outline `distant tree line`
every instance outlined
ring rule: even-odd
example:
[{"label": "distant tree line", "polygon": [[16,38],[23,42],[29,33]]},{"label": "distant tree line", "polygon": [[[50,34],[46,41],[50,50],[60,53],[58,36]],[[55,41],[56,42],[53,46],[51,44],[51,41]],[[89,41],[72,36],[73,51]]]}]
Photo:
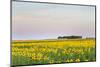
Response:
[{"label": "distant tree line", "polygon": [[59,36],[58,39],[81,39],[83,37],[81,36]]}]

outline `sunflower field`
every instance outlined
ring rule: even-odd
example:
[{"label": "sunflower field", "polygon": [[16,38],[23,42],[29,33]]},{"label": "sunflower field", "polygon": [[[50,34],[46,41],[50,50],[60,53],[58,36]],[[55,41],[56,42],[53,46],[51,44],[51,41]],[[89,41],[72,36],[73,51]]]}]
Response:
[{"label": "sunflower field", "polygon": [[79,62],[83,62],[96,61],[96,51],[95,51],[96,49],[95,44],[96,46],[95,41],[95,39],[70,39],[66,40],[13,40],[12,43],[11,52],[12,50],[11,54],[12,54],[11,60],[11,64],[14,65],[30,65],[45,64],[63,63],[68,63]]}]

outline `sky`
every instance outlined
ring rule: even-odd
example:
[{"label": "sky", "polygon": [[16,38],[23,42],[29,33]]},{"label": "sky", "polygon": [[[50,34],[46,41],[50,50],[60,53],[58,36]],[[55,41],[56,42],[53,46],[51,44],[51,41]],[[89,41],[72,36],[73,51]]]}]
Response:
[{"label": "sky", "polygon": [[15,40],[29,40],[34,39],[32,40],[37,39],[54,39],[58,37],[59,36],[65,36],[76,35],[86,37],[95,37],[95,7],[93,6],[87,6],[71,5],[67,5],[55,4],[39,3],[23,2],[19,2],[13,1],[12,4],[12,39]]}]

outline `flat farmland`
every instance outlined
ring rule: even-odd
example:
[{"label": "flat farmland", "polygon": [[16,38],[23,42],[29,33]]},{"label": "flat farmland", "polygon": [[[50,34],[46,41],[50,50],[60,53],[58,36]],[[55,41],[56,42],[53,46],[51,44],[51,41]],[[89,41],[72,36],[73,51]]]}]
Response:
[{"label": "flat farmland", "polygon": [[47,64],[62,63],[68,63],[79,62],[83,62],[96,61],[96,55],[95,51],[96,53],[95,48],[96,50],[95,44],[96,46],[95,41],[95,39],[67,39],[69,40],[61,39],[63,40],[57,39],[51,40],[47,39],[49,40],[13,40],[12,43],[12,65],[30,65],[43,64]]}]

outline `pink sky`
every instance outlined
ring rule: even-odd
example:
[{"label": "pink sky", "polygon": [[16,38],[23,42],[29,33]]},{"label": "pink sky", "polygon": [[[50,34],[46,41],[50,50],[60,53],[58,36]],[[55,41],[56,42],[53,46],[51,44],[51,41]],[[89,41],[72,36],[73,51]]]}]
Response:
[{"label": "pink sky", "polygon": [[22,40],[25,39],[42,39],[57,38],[59,36],[76,35],[80,35],[84,37],[95,37],[95,7],[93,6],[87,6],[65,5],[52,4],[38,3],[34,3],[18,2],[13,2],[12,5],[13,6],[12,9],[12,36],[14,40],[19,39],[19,40],[22,39]]}]

